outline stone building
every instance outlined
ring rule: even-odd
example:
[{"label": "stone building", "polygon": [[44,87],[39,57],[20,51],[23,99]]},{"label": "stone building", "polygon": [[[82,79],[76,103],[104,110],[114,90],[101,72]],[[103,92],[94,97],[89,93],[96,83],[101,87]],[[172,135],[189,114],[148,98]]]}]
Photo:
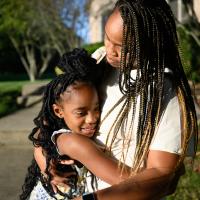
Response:
[{"label": "stone building", "polygon": [[[102,1],[97,0],[93,0],[90,7],[89,26],[89,42],[92,43],[103,41],[104,31],[104,27],[106,20],[114,5],[116,1],[117,0],[100,0]],[[187,15],[185,14],[184,7],[182,1],[183,0],[167,0],[167,1],[170,5],[174,14],[179,21],[181,22],[187,19]],[[193,0],[194,8],[194,9],[199,20],[200,23],[200,0]]]},{"label": "stone building", "polygon": [[104,26],[107,18],[113,7],[116,1],[117,0],[100,0],[102,1],[97,0],[93,0],[90,7],[89,26],[89,33],[90,43],[93,43],[103,41],[104,30]]}]

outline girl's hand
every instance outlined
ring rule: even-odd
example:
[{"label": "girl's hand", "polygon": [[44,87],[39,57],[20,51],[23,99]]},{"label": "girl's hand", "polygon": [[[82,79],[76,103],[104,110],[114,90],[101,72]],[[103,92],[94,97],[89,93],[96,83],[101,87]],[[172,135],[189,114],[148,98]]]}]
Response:
[{"label": "girl's hand", "polygon": [[77,197],[72,200],[82,200],[82,197]]},{"label": "girl's hand", "polygon": [[64,165],[70,165],[74,164],[74,160],[61,160],[60,163]]}]

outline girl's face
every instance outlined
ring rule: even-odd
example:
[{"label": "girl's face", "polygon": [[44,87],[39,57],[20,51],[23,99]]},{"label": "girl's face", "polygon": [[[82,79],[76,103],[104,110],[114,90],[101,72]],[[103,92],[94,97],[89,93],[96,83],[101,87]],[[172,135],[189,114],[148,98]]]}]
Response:
[{"label": "girl's face", "polygon": [[115,10],[109,17],[105,26],[105,31],[104,42],[106,49],[106,57],[108,62],[114,67],[118,67],[120,66],[121,50],[122,44],[123,26],[123,21],[118,10]]},{"label": "girl's face", "polygon": [[69,86],[66,90],[61,96],[61,101],[60,105],[56,104],[52,105],[55,113],[59,118],[63,118],[69,129],[74,133],[83,135],[88,137],[92,137],[94,134],[96,132],[100,116],[99,103],[98,96],[96,90],[91,85],[84,83],[77,83],[79,84]]}]

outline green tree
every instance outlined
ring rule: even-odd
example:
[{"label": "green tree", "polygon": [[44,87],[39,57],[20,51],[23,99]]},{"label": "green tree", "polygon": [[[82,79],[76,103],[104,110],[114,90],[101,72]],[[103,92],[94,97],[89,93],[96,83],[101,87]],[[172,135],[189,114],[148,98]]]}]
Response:
[{"label": "green tree", "polygon": [[177,24],[179,36],[181,44],[183,50],[183,54],[185,58],[185,60],[184,64],[185,64],[184,68],[189,78],[193,79],[196,83],[200,81],[200,60],[199,56],[200,52],[200,19],[198,19],[196,13],[194,9],[194,4],[193,0],[183,0],[183,4],[185,8],[185,10],[188,16],[187,20],[186,20],[182,22],[177,21]]},{"label": "green tree", "polygon": [[80,7],[76,2],[78,1],[62,0],[23,0],[14,1],[12,0],[0,0],[0,32],[3,32],[7,34],[19,55],[21,61],[31,81],[33,81],[41,76],[47,68],[52,58],[57,54],[61,55],[66,51],[79,45],[81,39],[75,34],[76,30],[77,24],[81,22],[79,18],[80,14]]}]

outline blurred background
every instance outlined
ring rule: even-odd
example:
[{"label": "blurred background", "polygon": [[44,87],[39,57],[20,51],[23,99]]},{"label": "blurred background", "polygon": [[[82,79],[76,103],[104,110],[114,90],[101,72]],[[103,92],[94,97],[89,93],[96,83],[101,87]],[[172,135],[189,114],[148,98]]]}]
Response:
[{"label": "blurred background", "polygon": [[[26,0],[0,0],[0,198],[10,200],[18,199],[28,164],[32,158],[32,146],[28,141],[27,137],[33,127],[33,119],[39,111],[42,91],[45,84],[55,76],[55,69],[57,61],[62,54],[76,47],[82,47],[87,49],[91,53],[103,44],[104,30],[105,23],[113,7],[116,0]],[[199,122],[200,114],[200,10],[200,0],[168,0],[176,19],[177,29],[180,42],[180,50],[185,72],[189,80],[196,104],[196,108]],[[200,200],[200,145],[199,145],[193,168],[190,161],[186,162],[187,171],[180,182],[176,193],[167,198],[170,200]]]}]

